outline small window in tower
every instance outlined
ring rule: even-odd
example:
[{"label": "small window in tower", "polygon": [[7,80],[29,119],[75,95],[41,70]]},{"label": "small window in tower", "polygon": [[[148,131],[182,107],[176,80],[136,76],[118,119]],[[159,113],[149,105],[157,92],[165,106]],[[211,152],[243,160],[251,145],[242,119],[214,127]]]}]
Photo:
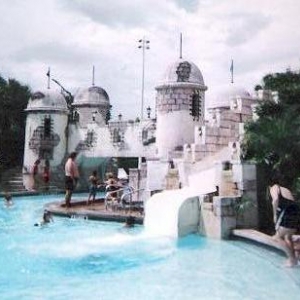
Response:
[{"label": "small window in tower", "polygon": [[190,115],[193,116],[193,119],[199,121],[199,118],[201,114],[201,98],[198,92],[195,92],[192,96],[191,104],[190,109]]},{"label": "small window in tower", "polygon": [[114,129],[113,134],[113,143],[117,143],[121,142],[121,138],[120,131],[118,129]]},{"label": "small window in tower", "polygon": [[147,140],[148,138],[148,131],[147,130],[143,130],[142,133],[142,140]]},{"label": "small window in tower", "polygon": [[45,117],[44,122],[44,137],[50,137],[51,133],[51,118],[49,117]]},{"label": "small window in tower", "polygon": [[86,141],[87,145],[92,145],[92,144],[94,140],[94,131],[89,131],[88,130],[87,135]]}]

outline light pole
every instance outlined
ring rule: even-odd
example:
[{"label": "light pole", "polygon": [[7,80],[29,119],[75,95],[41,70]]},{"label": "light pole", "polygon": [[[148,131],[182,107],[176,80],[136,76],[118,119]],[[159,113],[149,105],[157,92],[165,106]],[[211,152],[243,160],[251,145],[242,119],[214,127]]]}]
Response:
[{"label": "light pole", "polygon": [[150,46],[149,48],[150,41],[145,39],[145,37],[144,37],[138,41],[139,43],[139,44],[138,48],[142,49],[142,86],[141,111],[141,120],[143,119],[144,107],[144,86],[145,68],[145,51],[146,49],[150,49]]}]

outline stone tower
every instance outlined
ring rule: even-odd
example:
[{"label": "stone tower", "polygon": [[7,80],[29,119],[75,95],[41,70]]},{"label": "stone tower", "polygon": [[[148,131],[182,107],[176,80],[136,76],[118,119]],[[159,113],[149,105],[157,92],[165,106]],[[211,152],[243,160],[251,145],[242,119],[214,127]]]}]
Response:
[{"label": "stone tower", "polygon": [[32,94],[25,111],[27,115],[26,122],[25,137],[24,154],[23,167],[24,173],[30,172],[34,163],[37,159],[41,159],[41,165],[44,165],[46,160],[49,162],[51,169],[60,165],[66,154],[67,140],[66,134],[68,123],[68,110],[66,102],[61,93],[48,89],[44,91],[38,91]]},{"label": "stone tower", "polygon": [[110,110],[110,106],[109,97],[106,91],[100,87],[97,86],[93,86],[86,89],[79,90],[79,91],[75,96],[74,101],[72,105],[74,109],[78,114],[79,122],[80,127],[86,127],[86,124],[93,122],[100,126],[106,125],[108,116]]},{"label": "stone tower", "polygon": [[200,126],[204,123],[205,92],[207,88],[204,83],[203,77],[198,67],[193,63],[183,59],[179,59],[168,67],[163,82],[156,87],[157,92],[156,97],[157,129],[156,138],[159,157],[170,159],[170,152],[186,144],[194,143],[194,129],[196,125]]}]

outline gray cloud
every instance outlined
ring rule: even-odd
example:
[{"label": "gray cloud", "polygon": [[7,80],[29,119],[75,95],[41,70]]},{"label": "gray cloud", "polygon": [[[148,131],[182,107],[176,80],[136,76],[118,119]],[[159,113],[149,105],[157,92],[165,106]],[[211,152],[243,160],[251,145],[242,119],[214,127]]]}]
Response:
[{"label": "gray cloud", "polygon": [[76,0],[70,1],[64,0],[63,5],[65,9],[72,10],[89,18],[94,22],[114,27],[125,26],[131,28],[140,27],[138,26],[150,24],[157,19],[157,15],[168,14],[167,6],[160,4],[160,1],[153,1],[124,0],[120,1],[116,0],[110,0],[109,4],[104,1],[100,1],[88,0],[84,1]]},{"label": "gray cloud", "polygon": [[[16,52],[12,53],[10,57],[17,62],[23,62],[38,61],[36,60],[42,61],[46,63],[62,63],[67,64],[69,63],[74,64],[74,60],[78,63],[87,63],[87,54],[85,50],[81,49],[77,46],[78,47],[73,47],[70,45],[66,45],[61,43],[53,42],[51,43],[44,43],[36,45],[18,49]],[[91,55],[91,53],[88,54]]]},{"label": "gray cloud", "polygon": [[235,14],[230,14],[226,16],[228,18],[229,24],[228,31],[228,35],[225,41],[227,45],[232,46],[237,46],[246,42],[252,39],[268,26],[271,22],[270,18],[264,15],[260,14],[249,14],[245,13],[243,14],[239,14],[233,13]]},{"label": "gray cloud", "polygon": [[47,86],[46,70],[50,65],[52,74],[68,88],[88,87],[91,83],[92,65],[96,65],[96,84],[106,89],[109,94],[116,113],[128,114],[131,118],[138,115],[140,108],[141,88],[142,52],[137,47],[137,40],[144,36],[151,41],[150,48],[146,55],[145,100],[145,107],[155,102],[154,87],[160,81],[167,66],[179,57],[179,33],[183,32],[183,56],[193,61],[200,67],[210,94],[223,84],[230,81],[230,59],[234,58],[236,82],[253,87],[266,72],[279,71],[289,66],[299,69],[299,50],[300,32],[296,30],[299,26],[298,12],[299,4],[295,4],[295,0],[287,0],[283,3],[279,0],[147,0],[75,0],[71,1],[67,0],[13,0],[0,2],[2,16],[0,20],[0,36],[1,44],[0,51],[1,71],[3,75],[19,79],[36,88]]},{"label": "gray cloud", "polygon": [[199,5],[199,0],[174,0],[175,2],[178,6],[179,7],[184,9],[188,12],[194,12],[198,9]]}]

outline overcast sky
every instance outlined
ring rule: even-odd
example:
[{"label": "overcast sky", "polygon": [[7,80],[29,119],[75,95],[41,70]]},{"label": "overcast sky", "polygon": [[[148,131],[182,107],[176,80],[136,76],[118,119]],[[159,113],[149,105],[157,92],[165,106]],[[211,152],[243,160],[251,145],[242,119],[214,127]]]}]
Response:
[{"label": "overcast sky", "polygon": [[[145,100],[144,107],[155,105],[155,87],[161,80],[168,65],[179,58],[180,33],[183,33],[183,58],[194,62],[201,71],[208,89],[206,93],[206,101],[211,101],[223,89],[230,84],[230,62],[234,59],[234,77],[235,85],[245,88],[252,93],[254,86],[260,83],[263,76],[269,73],[285,71],[288,67],[294,70],[300,70],[300,37],[299,22],[300,0],[108,0],[0,0],[0,74],[5,78],[14,78],[36,90],[47,88],[47,70],[50,65],[52,77],[62,83],[65,88],[75,93],[78,88],[88,87],[92,85],[92,69],[95,65],[95,84],[105,89],[109,95],[113,110],[113,118],[121,112],[125,118],[134,118],[140,114],[141,107],[142,65],[142,51],[138,47],[138,40],[144,37],[150,41],[150,49],[145,52]],[[51,88],[57,88],[53,82]]]}]

